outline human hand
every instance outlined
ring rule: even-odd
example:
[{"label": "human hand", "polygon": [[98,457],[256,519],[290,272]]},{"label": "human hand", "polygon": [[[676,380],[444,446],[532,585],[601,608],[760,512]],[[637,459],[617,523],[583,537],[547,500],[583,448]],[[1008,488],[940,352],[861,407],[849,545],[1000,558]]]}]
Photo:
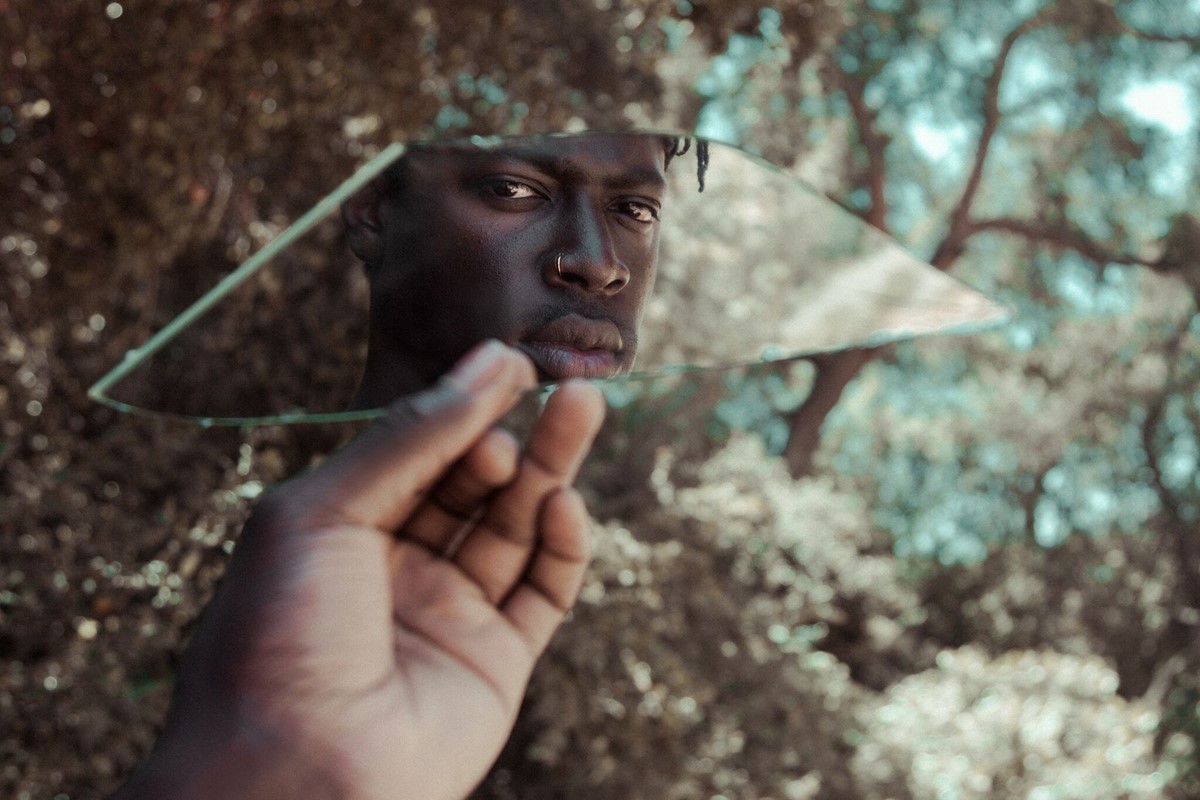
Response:
[{"label": "human hand", "polygon": [[534,382],[534,369],[524,357],[494,341],[475,350],[434,388],[399,402],[385,418],[313,471],[269,492],[246,525],[227,574],[186,655],[175,707],[156,753],[120,797],[257,797],[454,798],[465,796],[487,771],[511,730],[532,667],[579,592],[588,556],[588,520],[582,501],[569,487],[603,417],[603,403],[593,386],[567,383],[552,395],[523,448],[494,425]]}]

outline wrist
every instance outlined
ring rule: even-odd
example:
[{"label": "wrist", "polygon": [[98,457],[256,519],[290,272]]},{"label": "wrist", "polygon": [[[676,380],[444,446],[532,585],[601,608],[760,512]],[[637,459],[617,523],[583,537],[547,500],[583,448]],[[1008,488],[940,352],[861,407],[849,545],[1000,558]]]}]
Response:
[{"label": "wrist", "polygon": [[117,794],[113,800],[260,800],[290,797],[303,797],[309,800],[340,800],[349,796],[343,781],[336,779],[340,771],[327,754],[311,752],[257,726],[249,726],[223,737],[181,736],[168,730],[148,759]]}]

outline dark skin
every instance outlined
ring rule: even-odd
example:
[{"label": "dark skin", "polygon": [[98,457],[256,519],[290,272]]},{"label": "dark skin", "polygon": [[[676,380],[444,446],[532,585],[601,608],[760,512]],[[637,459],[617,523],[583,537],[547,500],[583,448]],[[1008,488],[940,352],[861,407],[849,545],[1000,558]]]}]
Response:
[{"label": "dark skin", "polygon": [[[272,490],[246,525],[226,578],[189,646],[169,723],[152,757],[121,791],[119,798],[461,798],[480,780],[511,729],[530,671],[579,593],[588,557],[589,522],[582,501],[570,486],[604,415],[598,390],[568,379],[549,399],[523,446],[496,425],[537,378],[561,380],[570,369],[627,371],[632,364],[642,305],[654,279],[664,163],[661,141],[650,137],[604,137],[579,146],[565,139],[537,152],[490,154],[482,160],[442,148],[412,159],[406,191],[397,196],[376,187],[345,209],[355,249],[372,275],[372,368],[369,364],[363,404],[384,403],[403,393],[380,422],[310,473]],[[612,358],[566,353],[588,343],[610,349]],[[443,379],[435,380],[461,347],[475,346]],[[497,330],[518,349],[482,340]],[[381,332],[413,334],[413,340],[381,338]],[[441,328],[446,312],[456,324]]]},{"label": "dark skin", "polygon": [[411,151],[390,179],[380,179],[343,208],[354,251],[365,263],[372,288],[368,362],[352,408],[384,406],[397,396],[424,387],[478,341],[491,337],[522,350],[532,359],[542,382],[576,377],[606,377],[630,371],[636,354],[638,325],[655,276],[665,177],[665,155],[660,137],[640,135],[568,137],[519,141],[494,150],[461,146],[432,147]]},{"label": "dark skin", "polygon": [[530,361],[514,350],[492,341],[478,348],[432,388],[397,402],[377,424],[309,473],[273,489],[259,505],[240,538],[227,574],[188,648],[169,722],[151,758],[118,795],[119,800],[274,800],[278,798],[450,800],[463,797],[482,778],[509,734],[533,666],[579,593],[589,553],[588,516],[572,482],[603,416],[603,401],[594,386],[568,381],[550,398],[523,447],[495,425],[536,379]]},{"label": "dark skin", "polygon": [[[312,472],[270,492],[247,524],[228,574],[188,649],[172,716],[152,758],[122,791],[120,798],[461,797],[482,777],[510,730],[533,664],[579,593],[588,555],[588,521],[581,499],[569,488],[604,414],[597,390],[568,380],[549,401],[523,448],[495,424],[535,382],[603,370],[615,375],[632,367],[642,306],[654,280],[665,161],[661,139],[633,136],[543,141],[538,147],[483,153],[437,147],[408,156],[402,193],[379,183],[344,209],[355,251],[365,260],[372,286],[371,352],[357,407],[384,405],[403,395],[381,422]],[[474,345],[446,379],[437,379]]]}]

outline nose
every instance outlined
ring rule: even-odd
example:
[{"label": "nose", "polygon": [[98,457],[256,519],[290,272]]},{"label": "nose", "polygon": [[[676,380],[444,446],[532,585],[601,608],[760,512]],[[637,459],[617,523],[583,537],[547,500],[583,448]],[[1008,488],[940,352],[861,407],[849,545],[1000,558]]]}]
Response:
[{"label": "nose", "polygon": [[587,208],[578,211],[568,223],[572,229],[570,238],[565,245],[551,252],[544,267],[545,278],[551,286],[574,287],[583,291],[608,297],[620,293],[630,281],[630,272],[619,256],[603,213]]}]

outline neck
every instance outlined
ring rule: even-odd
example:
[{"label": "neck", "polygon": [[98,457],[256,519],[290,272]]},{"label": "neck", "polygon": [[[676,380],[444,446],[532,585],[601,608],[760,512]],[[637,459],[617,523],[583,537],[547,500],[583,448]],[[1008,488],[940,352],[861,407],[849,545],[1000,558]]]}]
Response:
[{"label": "neck", "polygon": [[357,389],[347,409],[353,411],[385,407],[400,397],[427,388],[434,381],[427,377],[429,369],[422,369],[423,364],[410,353],[400,349],[392,337],[381,335],[373,328],[369,336],[367,360]]}]

